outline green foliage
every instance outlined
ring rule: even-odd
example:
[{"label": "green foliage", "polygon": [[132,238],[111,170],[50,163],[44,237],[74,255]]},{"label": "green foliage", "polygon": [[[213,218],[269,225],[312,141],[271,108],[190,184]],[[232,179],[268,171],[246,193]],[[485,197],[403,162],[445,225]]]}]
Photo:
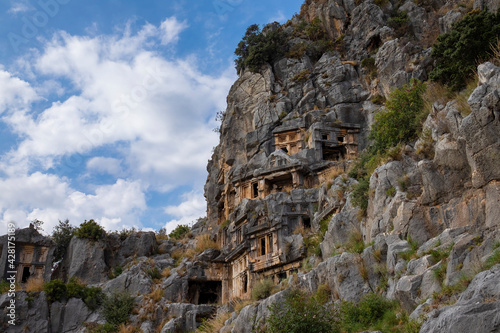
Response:
[{"label": "green foliage", "polygon": [[320,244],[323,240],[323,236],[320,234],[312,234],[305,237],[303,238],[304,242],[305,247],[306,246],[308,255],[312,255],[321,256],[321,249]]},{"label": "green foliage", "polygon": [[266,298],[270,296],[273,288],[274,284],[272,280],[268,278],[261,280],[253,287],[252,292],[252,299],[254,300],[258,300]]},{"label": "green foliage", "polygon": [[364,216],[364,214],[368,208],[369,192],[369,178],[370,177],[366,176],[365,177],[359,180],[358,184],[355,185],[351,194],[352,202],[352,203],[355,207],[359,207],[362,211]]},{"label": "green foliage", "polygon": [[304,332],[313,333],[329,333],[340,332],[336,311],[331,307],[322,305],[316,298],[309,295],[302,291],[297,289],[288,291],[283,302],[277,302],[269,306],[270,314],[267,320],[267,326],[268,332],[275,333],[300,333]]},{"label": "green foliage", "polygon": [[453,25],[452,30],[448,33],[439,36],[436,43],[433,47],[432,53],[432,57],[436,60],[434,69],[430,75],[431,80],[440,82],[449,86],[452,90],[457,91],[463,88],[470,77],[473,73],[479,61],[486,59],[490,56],[490,46],[500,38],[500,11],[496,13],[490,13],[486,11],[472,11],[465,16],[462,20]]},{"label": "green foliage", "polygon": [[386,190],[386,195],[390,197],[393,197],[396,193],[396,188],[392,186]]},{"label": "green foliage", "polygon": [[425,85],[417,80],[412,79],[410,85],[404,85],[401,89],[397,89],[391,93],[389,99],[386,103],[386,111],[375,114],[375,120],[370,133],[370,139],[374,140],[374,148],[375,152],[383,152],[401,142],[405,143],[410,141],[416,139],[421,129],[421,124],[426,115],[422,112],[424,104],[422,96],[425,90]]},{"label": "green foliage", "polygon": [[314,296],[314,297],[319,304],[323,305],[327,303],[330,299],[331,295],[331,290],[328,284],[325,283],[318,286],[318,288]]},{"label": "green foliage", "polygon": [[97,287],[85,287],[85,288],[82,295],[82,299],[87,306],[90,310],[94,311],[101,306],[106,298],[105,294],[103,293],[101,288]]},{"label": "green foliage", "polygon": [[85,286],[84,285],[79,283],[77,279],[73,276],[68,282],[66,285],[66,297],[69,298],[82,298],[84,293]]},{"label": "green foliage", "polygon": [[54,261],[60,261],[64,256],[68,247],[74,232],[74,227],[70,224],[68,218],[64,222],[60,221],[58,225],[54,227],[52,235],[52,239],[55,244],[54,257]]},{"label": "green foliage", "polygon": [[44,290],[47,296],[47,300],[50,302],[60,301],[65,298],[67,298],[67,291],[66,286],[62,280],[56,279],[46,283],[44,286]]},{"label": "green foliage", "polygon": [[116,327],[117,326],[128,321],[129,315],[131,314],[134,304],[134,298],[129,295],[125,293],[112,293],[103,303],[103,314],[107,322],[108,323]]},{"label": "green foliage", "polygon": [[500,262],[500,249],[496,249],[488,258],[485,263],[485,269],[489,269]]},{"label": "green foliage", "polygon": [[321,20],[317,17],[305,28],[305,32],[307,36],[310,40],[316,41],[324,39],[328,37],[326,32],[324,28],[323,28],[321,24]]},{"label": "green foliage", "polygon": [[46,292],[48,301],[51,302],[60,301],[64,299],[75,298],[81,298],[90,310],[95,311],[103,302],[105,296],[100,287],[88,287],[83,284],[79,283],[75,277],[72,277],[67,284],[58,279],[52,280],[44,285],[44,291]]},{"label": "green foliage", "polygon": [[83,239],[87,239],[96,241],[101,239],[105,237],[106,233],[104,229],[96,222],[92,219],[88,221],[86,219],[79,227],[75,229],[74,234],[78,237]]},{"label": "green foliage", "polygon": [[387,315],[389,313],[397,307],[396,303],[394,301],[390,301],[375,293],[370,293],[365,295],[364,295],[358,304],[346,301],[342,303],[340,310],[342,318],[341,324],[343,331],[350,332],[356,332],[369,329],[376,326],[382,322]]},{"label": "green foliage", "polygon": [[113,325],[109,323],[102,324],[92,323],[84,323],[85,327],[86,327],[88,332],[91,333],[113,333],[117,332],[118,328]]},{"label": "green foliage", "polygon": [[161,279],[161,274],[160,270],[156,267],[155,267],[151,269],[148,269],[147,273],[151,278],[156,280],[157,279]]},{"label": "green foliage", "polygon": [[410,28],[409,26],[410,24],[410,20],[407,15],[407,11],[394,11],[388,21],[388,25],[395,30],[397,36],[400,37],[408,33]]},{"label": "green foliage", "polygon": [[366,247],[366,245],[364,242],[363,237],[360,231],[356,229],[349,235],[348,241],[344,246],[348,252],[361,254]]},{"label": "green foliage", "polygon": [[332,217],[332,214],[329,214],[323,219],[319,222],[320,228],[320,233],[324,236],[325,234],[328,230],[329,224]]},{"label": "green foliage", "polygon": [[10,283],[5,280],[1,280],[0,283],[0,294],[2,294],[8,292],[10,288]]},{"label": "green foliage", "polygon": [[370,58],[366,58],[361,61],[361,66],[367,70],[371,79],[375,78],[377,75],[377,68],[375,64],[375,59],[372,57],[368,57]]},{"label": "green foliage", "polygon": [[258,72],[263,64],[272,62],[284,56],[287,51],[287,36],[280,24],[276,22],[269,24],[261,31],[258,25],[255,24],[248,27],[246,32],[242,40],[235,51],[237,58],[235,61],[236,69],[239,73],[246,68],[250,69],[253,72]]},{"label": "green foliage", "polygon": [[169,235],[168,234],[169,238],[177,239],[181,239],[191,231],[191,228],[187,225],[178,225]]},{"label": "green foliage", "polygon": [[408,261],[414,257],[418,249],[418,242],[414,241],[408,234],[407,240],[411,247],[410,249],[401,253],[400,254],[400,255],[403,259]]},{"label": "green foliage", "polygon": [[306,69],[296,74],[292,79],[292,81],[299,83],[302,83],[308,80],[310,76],[311,72],[311,71]]}]

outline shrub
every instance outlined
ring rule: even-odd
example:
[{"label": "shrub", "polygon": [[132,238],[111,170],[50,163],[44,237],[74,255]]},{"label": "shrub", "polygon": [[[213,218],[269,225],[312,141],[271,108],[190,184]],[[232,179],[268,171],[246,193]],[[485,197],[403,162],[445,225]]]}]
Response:
[{"label": "shrub", "polygon": [[342,303],[340,310],[342,321],[341,320],[342,329],[347,332],[355,332],[370,328],[383,320],[386,313],[396,307],[395,303],[384,298],[380,295],[375,293],[370,293],[363,296],[358,304],[346,301]]},{"label": "shrub", "polygon": [[153,268],[148,270],[147,272],[150,277],[155,280],[160,279],[161,279],[162,276],[161,273],[157,267],[155,267]]},{"label": "shrub", "polygon": [[408,33],[410,28],[410,20],[407,15],[407,11],[394,11],[388,21],[388,25],[395,30],[396,35],[400,37]]},{"label": "shrub", "polygon": [[87,306],[90,310],[94,311],[101,306],[106,298],[106,295],[103,293],[101,288],[97,287],[85,287],[82,294],[82,299]]},{"label": "shrub", "polygon": [[366,177],[361,179],[353,188],[353,190],[351,194],[352,199],[352,203],[355,207],[359,207],[362,210],[363,216],[366,211],[368,207],[369,193],[369,178],[367,175]]},{"label": "shrub", "polygon": [[246,68],[247,68],[253,72],[258,72],[263,64],[272,62],[282,57],[287,51],[287,36],[278,22],[274,22],[269,24],[261,31],[258,25],[255,24],[248,27],[246,32],[242,40],[235,51],[237,58],[235,61],[236,69],[239,73]]},{"label": "shrub", "polygon": [[176,239],[180,239],[182,238],[189,233],[191,229],[190,228],[188,225],[178,225],[169,235],[170,238]]},{"label": "shrub", "polygon": [[431,80],[440,82],[449,86],[452,90],[457,91],[464,87],[467,80],[473,73],[479,61],[488,57],[490,53],[490,46],[500,38],[500,12],[494,13],[490,13],[486,11],[472,11],[465,16],[462,20],[454,24],[450,32],[439,36],[436,43],[433,47],[432,56],[435,60],[435,67],[430,74]]},{"label": "shrub", "polygon": [[302,83],[308,80],[310,76],[311,72],[310,70],[306,69],[296,74],[292,79],[292,81],[299,83]]},{"label": "shrub", "polygon": [[5,280],[1,280],[0,283],[0,294],[2,294],[8,292],[10,288],[10,284],[9,282]]},{"label": "shrub", "polygon": [[355,229],[349,236],[348,241],[345,245],[346,250],[349,252],[354,253],[358,253],[358,254],[362,253],[366,246],[366,245],[363,240],[363,237],[361,233],[358,229]]},{"label": "shrub", "polygon": [[58,225],[53,229],[52,238],[55,244],[54,257],[54,261],[60,261],[64,256],[68,247],[74,232],[74,227],[70,224],[68,218],[64,222],[60,221]]},{"label": "shrub", "polygon": [[374,140],[374,148],[376,152],[383,152],[401,142],[406,143],[416,138],[421,129],[421,124],[426,115],[422,112],[423,108],[423,100],[422,95],[425,90],[425,85],[418,80],[412,79],[409,85],[404,85],[401,89],[397,89],[392,92],[386,104],[387,111],[379,113],[375,115],[375,120],[370,133],[370,139]]},{"label": "shrub", "polygon": [[266,298],[270,296],[273,288],[274,284],[272,280],[268,278],[265,278],[256,283],[252,290],[252,299],[254,300],[258,300]]},{"label": "shrub", "polygon": [[82,298],[84,294],[85,285],[81,284],[75,277],[72,277],[66,285],[66,292],[67,298]]},{"label": "shrub", "polygon": [[370,58],[366,58],[361,61],[361,66],[367,70],[371,79],[375,78],[377,74],[377,68],[375,64],[375,59],[372,57],[368,57]]},{"label": "shrub", "polygon": [[314,297],[298,289],[293,289],[288,291],[283,302],[277,302],[272,304],[269,308],[270,313],[267,319],[267,327],[269,332],[274,333],[299,333],[306,332],[310,333],[331,332],[340,332],[336,312],[332,307],[324,306]]},{"label": "shrub", "polygon": [[44,290],[47,296],[47,300],[50,302],[60,301],[65,298],[67,298],[67,291],[66,286],[62,280],[56,279],[49,282],[44,285]]},{"label": "shrub", "polygon": [[76,227],[74,234],[78,237],[84,239],[88,239],[96,241],[101,239],[105,237],[106,233],[104,229],[96,222],[92,219],[88,221],[85,220],[85,222],[81,224],[77,229]]},{"label": "shrub", "polygon": [[125,293],[112,293],[103,303],[103,314],[107,322],[116,327],[117,326],[128,321],[129,315],[131,314],[134,304],[134,298],[129,295]]}]

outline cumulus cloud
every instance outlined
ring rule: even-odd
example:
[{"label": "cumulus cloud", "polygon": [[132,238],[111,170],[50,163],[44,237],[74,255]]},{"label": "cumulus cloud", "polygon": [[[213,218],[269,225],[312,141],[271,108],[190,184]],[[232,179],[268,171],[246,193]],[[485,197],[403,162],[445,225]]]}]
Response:
[{"label": "cumulus cloud", "polygon": [[139,182],[119,179],[113,184],[96,187],[95,193],[88,194],[72,189],[68,182],[54,175],[44,174],[37,172],[30,175],[0,180],[0,234],[6,233],[7,222],[18,222],[20,227],[25,226],[27,222],[37,219],[45,221],[44,230],[50,233],[59,220],[69,219],[73,224],[78,225],[86,219],[94,218],[109,230],[120,229],[122,225],[140,225],[139,215],[146,207],[145,197]]},{"label": "cumulus cloud", "polygon": [[87,163],[87,169],[95,172],[102,173],[106,173],[112,175],[118,176],[123,173],[120,160],[115,158],[99,157],[95,157],[90,159]]},{"label": "cumulus cloud", "polygon": [[175,17],[171,17],[166,19],[162,22],[160,26],[161,32],[161,44],[164,45],[175,43],[178,41],[180,33],[188,27],[188,25],[186,21],[179,22]]},{"label": "cumulus cloud", "polygon": [[39,98],[35,91],[28,82],[24,81],[19,78],[14,76],[8,72],[0,69],[0,114],[9,109],[15,109],[9,111],[15,111],[21,109],[27,108],[31,103]]},{"label": "cumulus cloud", "polygon": [[[140,225],[139,216],[147,207],[144,199],[149,191],[171,191],[178,187],[189,188],[204,182],[206,175],[205,166],[218,139],[212,131],[214,112],[225,108],[225,97],[235,76],[232,64],[228,64],[227,70],[217,76],[205,75],[198,70],[195,56],[184,59],[166,58],[150,47],[160,43],[174,43],[188,24],[169,17],[159,26],[147,24],[134,33],[127,27],[121,35],[75,36],[65,32],[57,32],[39,51],[29,54],[19,63],[30,63],[28,78],[17,78],[8,72],[0,70],[0,110],[15,110],[4,114],[2,119],[19,138],[18,144],[0,157],[0,167],[6,175],[0,179],[0,189],[12,195],[0,197],[0,221],[4,224],[14,219],[25,226],[33,218],[55,222],[59,219],[73,219],[79,222],[91,218],[99,220],[109,228],[124,226]],[[183,204],[164,210],[178,221],[192,220],[204,214],[205,204],[202,194],[185,194]],[[91,193],[75,189],[71,179],[64,178],[59,171],[65,167],[71,168],[71,177],[86,174],[107,174],[116,177],[114,185],[88,186],[95,191]],[[42,107],[31,103],[43,98],[51,103]],[[113,153],[111,157],[101,155],[103,150]],[[71,164],[73,160],[80,161],[81,166]]]},{"label": "cumulus cloud", "polygon": [[186,193],[182,196],[183,201],[179,205],[175,206],[167,206],[164,211],[175,218],[166,223],[165,227],[168,233],[172,231],[176,226],[181,225],[190,225],[199,218],[206,216],[206,202],[204,197],[202,193],[197,191]]}]

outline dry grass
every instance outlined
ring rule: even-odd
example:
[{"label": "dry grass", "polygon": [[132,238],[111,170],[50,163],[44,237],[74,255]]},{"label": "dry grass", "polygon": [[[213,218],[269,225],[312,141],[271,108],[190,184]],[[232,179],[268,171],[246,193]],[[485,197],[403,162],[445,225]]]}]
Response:
[{"label": "dry grass", "polygon": [[156,286],[155,289],[147,296],[155,302],[159,302],[163,297],[163,290],[161,286]]},{"label": "dry grass", "polygon": [[208,249],[220,249],[220,247],[218,243],[210,239],[210,235],[208,234],[203,234],[205,235],[200,235],[196,237],[196,250],[198,253],[202,253],[204,251]]},{"label": "dry grass", "polygon": [[141,332],[141,330],[131,325],[129,325],[121,324],[118,328],[118,333],[132,333]]},{"label": "dry grass", "polygon": [[226,313],[217,314],[217,315],[213,317],[202,323],[202,325],[195,331],[197,332],[210,333],[218,333],[224,326],[225,321],[226,321],[231,317],[231,313],[226,312]]},{"label": "dry grass", "polygon": [[457,102],[456,106],[461,115],[465,117],[471,113],[471,111],[470,107],[467,102],[468,99],[474,90],[478,85],[478,76],[474,74],[474,79],[468,81],[465,89],[460,92],[456,94],[455,98]]},{"label": "dry grass", "polygon": [[32,277],[34,278],[29,278],[25,286],[25,291],[30,292],[37,292],[42,291],[44,286],[44,282],[43,278],[39,277]]},{"label": "dry grass", "polygon": [[166,268],[162,270],[161,274],[163,278],[166,278],[170,277],[171,273],[171,269],[170,268]]},{"label": "dry grass", "polygon": [[425,114],[433,114],[433,105],[436,101],[440,104],[444,105],[452,99],[452,95],[448,89],[443,85],[439,83],[435,82],[429,82],[427,85],[426,90],[423,95]]},{"label": "dry grass", "polygon": [[492,58],[491,60],[496,66],[500,66],[500,39],[497,39],[497,42],[491,45],[492,54]]},{"label": "dry grass", "polygon": [[234,311],[236,311],[238,313],[245,307],[253,303],[253,301],[251,300],[237,300],[234,305]]}]

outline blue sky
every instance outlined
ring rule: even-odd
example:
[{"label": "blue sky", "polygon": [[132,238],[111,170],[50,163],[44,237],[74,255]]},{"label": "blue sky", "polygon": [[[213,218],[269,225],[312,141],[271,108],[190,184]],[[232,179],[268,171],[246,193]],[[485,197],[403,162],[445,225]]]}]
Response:
[{"label": "blue sky", "polygon": [[233,63],[235,47],[249,25],[277,21],[284,22],[299,10],[303,1],[194,0],[162,1],[156,0],[128,1],[106,0],[95,1],[57,0],[7,0],[0,3],[0,234],[6,233],[7,222],[16,222],[19,227],[27,226],[32,219],[44,220],[44,232],[50,233],[59,220],[69,219],[75,226],[87,219],[96,219],[109,230],[134,227],[155,230],[166,226],[169,231],[179,223],[188,224],[205,213],[206,205],[203,195],[203,187],[207,176],[206,165],[213,148],[218,142],[218,135],[212,130],[219,125],[215,122],[215,113],[226,108],[226,96],[236,77]]}]

